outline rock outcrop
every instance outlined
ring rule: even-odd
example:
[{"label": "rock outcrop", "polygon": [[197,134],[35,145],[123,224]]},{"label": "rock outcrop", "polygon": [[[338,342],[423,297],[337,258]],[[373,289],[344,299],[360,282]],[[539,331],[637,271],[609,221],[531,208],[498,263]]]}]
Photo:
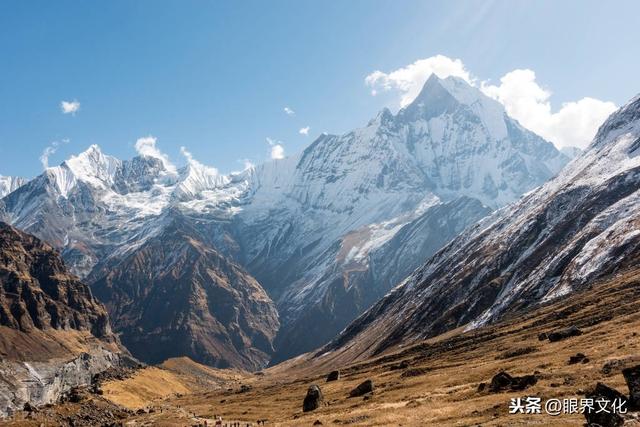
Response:
[{"label": "rock outcrop", "polygon": [[5,416],[24,408],[36,408],[42,405],[55,402],[74,387],[90,385],[94,375],[116,366],[137,364],[121,348],[117,339],[112,333],[105,307],[95,299],[89,288],[76,277],[68,272],[57,251],[47,244],[4,223],[0,223],[0,416]]},{"label": "rock outcrop", "polygon": [[26,404],[34,408],[51,403],[55,403],[76,387],[90,385],[96,375],[115,367],[129,367],[137,365],[137,362],[124,353],[113,352],[103,348],[97,348],[88,353],[83,353],[70,360],[51,360],[43,362],[31,362],[3,361],[0,365],[0,416],[6,416],[24,408]]},{"label": "rock outcrop", "polygon": [[172,357],[187,356],[198,362],[221,368],[233,366],[256,371],[265,366],[273,349],[273,340],[279,325],[277,312],[274,304],[257,281],[239,266],[211,247],[179,212],[169,212],[162,232],[116,262],[103,264],[95,273],[92,289],[107,306],[115,330],[120,333],[122,341],[135,357],[148,363],[159,363]]},{"label": "rock outcrop", "polygon": [[89,288],[76,277],[68,273],[57,251],[47,244],[0,221],[0,325],[28,333],[34,329],[45,330],[49,329],[89,331],[95,336],[101,338],[109,338],[111,334],[107,312],[104,307],[93,296]]},{"label": "rock outcrop", "polygon": [[547,333],[547,337],[550,342],[555,342],[563,340],[568,338],[582,335],[582,331],[574,325],[565,329],[560,330]]},{"label": "rock outcrop", "polygon": [[626,382],[630,393],[630,397],[629,399],[631,406],[637,410],[640,409],[640,365],[635,366],[631,367],[622,370],[622,372]]}]

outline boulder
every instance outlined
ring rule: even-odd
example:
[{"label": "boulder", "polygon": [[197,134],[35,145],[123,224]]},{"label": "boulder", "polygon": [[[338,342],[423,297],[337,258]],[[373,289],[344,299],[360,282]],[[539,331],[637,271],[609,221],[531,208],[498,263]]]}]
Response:
[{"label": "boulder", "polygon": [[575,326],[571,326],[571,327],[563,329],[557,330],[547,334],[547,337],[550,342],[556,342],[568,338],[576,336],[582,335],[582,331]]},{"label": "boulder", "polygon": [[539,341],[543,341],[547,339],[548,337],[546,332],[541,332],[543,333],[538,334],[538,339]]},{"label": "boulder", "polygon": [[374,388],[373,380],[367,379],[352,390],[349,394],[350,397],[356,397],[365,395],[365,394],[373,392]]},{"label": "boulder", "polygon": [[640,365],[635,365],[637,366],[627,368],[622,370],[622,373],[628,386],[630,397],[629,396],[630,404],[633,408],[640,408]]},{"label": "boulder", "polygon": [[244,393],[248,392],[252,390],[252,387],[248,385],[244,384],[242,384],[239,389],[238,393]]},{"label": "boulder", "polygon": [[523,390],[537,383],[537,379],[535,375],[527,375],[519,377],[515,377],[503,371],[497,374],[493,377],[489,386],[489,391],[494,392],[498,392],[507,390],[518,391]]},{"label": "boulder", "polygon": [[586,394],[586,397],[595,401],[601,399],[607,400],[606,411],[600,410],[599,406],[594,406],[593,410],[586,410],[584,413],[587,424],[588,427],[593,427],[597,426],[602,427],[618,427],[624,425],[624,419],[614,410],[614,402],[617,400],[621,402],[627,402],[627,398],[616,390],[601,383],[598,382],[594,390]]},{"label": "boulder", "polygon": [[335,381],[340,379],[340,371],[338,370],[334,370],[329,373],[326,379],[327,382]]},{"label": "boulder", "polygon": [[318,408],[324,400],[322,392],[319,386],[315,385],[311,385],[308,390],[303,402],[303,412],[307,412],[312,411]]},{"label": "boulder", "polygon": [[68,393],[67,397],[68,401],[72,402],[73,403],[79,403],[83,401],[85,397],[84,396],[81,389],[78,387],[73,387]]},{"label": "boulder", "polygon": [[582,353],[578,353],[575,355],[570,357],[569,361],[569,365],[573,364],[582,363],[588,363],[589,361],[588,357]]}]

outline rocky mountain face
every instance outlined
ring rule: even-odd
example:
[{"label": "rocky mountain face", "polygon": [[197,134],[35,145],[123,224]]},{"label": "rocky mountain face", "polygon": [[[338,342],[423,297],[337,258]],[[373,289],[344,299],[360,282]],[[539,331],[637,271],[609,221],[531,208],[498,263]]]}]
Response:
[{"label": "rocky mountain face", "polygon": [[98,266],[89,278],[94,282],[93,289],[99,299],[106,304],[125,345],[137,357],[150,363],[159,363],[171,357],[184,356],[217,367],[239,367],[252,370],[258,370],[267,363],[273,350],[273,341],[279,326],[278,315],[274,304],[256,280],[239,266],[222,255],[203,240],[200,233],[178,212],[168,212],[164,219],[166,223],[161,232],[147,241],[122,259],[112,259]]},{"label": "rocky mountain face", "polygon": [[57,251],[47,244],[4,223],[0,223],[0,416],[7,415],[22,408],[27,401],[35,407],[56,401],[73,387],[90,384],[94,374],[115,366],[132,363],[127,354],[122,352],[118,342],[111,330],[106,309],[95,298],[88,287],[67,271]]},{"label": "rocky mountain face", "polygon": [[52,247],[33,236],[24,233],[4,223],[0,223],[0,325],[26,332],[36,329],[69,329],[90,331],[95,337],[108,338],[111,334],[108,316],[104,306],[95,299],[88,287],[66,271],[63,261]]},{"label": "rocky mountain face", "polygon": [[[317,342],[328,342],[353,319],[355,313],[361,313],[382,297],[385,293],[414,270],[418,259],[426,259],[470,224],[482,218],[492,211],[475,199],[462,197],[453,201],[435,204],[410,222],[400,225],[393,235],[377,247],[374,243],[369,247],[360,248],[352,244],[364,240],[361,233],[376,232],[367,228],[349,233],[343,238],[336,254],[329,258],[334,261],[333,265],[327,265],[325,270],[316,281],[316,285],[296,295],[293,291],[285,294],[281,299],[286,302],[280,312],[283,317],[290,315],[296,319],[287,331],[279,333],[276,346],[279,350],[276,361],[283,360],[317,347]],[[304,303],[307,299],[318,302],[314,304]],[[367,235],[365,242],[373,240]]]},{"label": "rocky mountain face", "polygon": [[398,344],[439,334],[457,327],[474,328],[497,320],[510,313],[532,308],[539,304],[559,298],[571,298],[571,293],[589,286],[596,280],[634,264],[640,249],[640,95],[611,116],[601,127],[591,145],[553,180],[527,195],[516,203],[498,211],[461,234],[343,331],[339,337],[322,350],[353,351],[357,348],[358,354],[374,354]]},{"label": "rocky mountain face", "polygon": [[[159,272],[171,264],[167,254],[162,253],[161,237],[178,239],[179,252],[185,250],[184,238],[171,233],[168,218],[179,212],[182,223],[189,224],[188,236],[219,256],[199,256],[202,262],[220,262],[220,256],[237,267],[223,282],[236,276],[256,279],[276,305],[281,325],[274,341],[244,339],[254,333],[243,327],[240,342],[262,342],[255,351],[269,355],[274,344],[273,362],[316,348],[333,336],[449,240],[490,211],[515,200],[555,175],[569,159],[555,148],[511,119],[500,105],[460,79],[431,76],[414,102],[394,115],[386,109],[364,127],[342,135],[322,135],[300,154],[225,176],[189,157],[184,168],[176,169],[164,159],[141,155],[125,162],[104,154],[95,146],[44,173],[2,199],[4,220],[35,234],[59,248],[74,272],[94,283],[101,298],[106,298],[116,329],[139,339],[141,330],[152,335],[158,348],[164,347],[176,319],[162,319],[164,333],[154,332],[142,319],[120,311],[118,302],[160,297],[142,287],[169,289],[148,280],[150,272],[134,264],[136,256],[159,262]],[[168,293],[167,299],[192,303],[196,290],[174,281],[176,293]],[[248,364],[269,358],[237,355],[244,345],[234,345],[228,358],[229,364]],[[179,316],[181,325],[196,323],[184,319],[188,309],[158,310],[166,316]],[[194,248],[182,253],[185,265],[198,264],[198,275],[204,266],[195,262]],[[257,327],[268,338],[274,318],[268,308],[264,325]],[[220,364],[223,358],[210,350],[190,353],[211,356],[210,363]],[[264,305],[244,304],[256,316],[265,315]],[[117,267],[129,263],[136,277]],[[206,307],[199,307],[199,314],[215,313]],[[135,291],[128,289],[125,281],[134,284]],[[200,285],[208,280],[198,277]]]}]

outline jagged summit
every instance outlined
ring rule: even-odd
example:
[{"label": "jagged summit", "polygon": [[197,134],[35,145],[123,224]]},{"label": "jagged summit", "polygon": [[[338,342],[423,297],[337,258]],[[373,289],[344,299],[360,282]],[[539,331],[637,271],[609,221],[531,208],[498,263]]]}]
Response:
[{"label": "jagged summit", "polygon": [[84,181],[98,187],[104,187],[112,185],[117,171],[122,165],[122,161],[114,157],[103,154],[98,145],[93,144],[85,151],[63,162],[58,168],[67,168],[73,175],[76,179]]},{"label": "jagged summit", "polygon": [[481,123],[485,130],[493,139],[500,140],[509,137],[509,126],[517,122],[507,116],[506,112],[501,104],[490,98],[461,78],[450,76],[443,80],[433,73],[424,85],[421,91],[412,103],[400,110],[397,116],[402,121],[430,121],[439,117],[448,116],[456,117],[458,121],[467,121]]},{"label": "jagged summit", "polygon": [[212,167],[206,166],[199,162],[190,158],[187,165],[179,171],[180,179],[175,192],[177,197],[181,199],[188,199],[199,198],[203,196],[203,192],[216,190],[230,183],[230,178],[222,174],[216,169]]}]

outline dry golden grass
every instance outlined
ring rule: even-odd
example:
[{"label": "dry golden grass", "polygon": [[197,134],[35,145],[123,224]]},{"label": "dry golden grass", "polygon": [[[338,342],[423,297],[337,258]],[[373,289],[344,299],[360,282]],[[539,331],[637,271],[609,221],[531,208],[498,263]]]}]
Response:
[{"label": "dry golden grass", "polygon": [[[184,359],[168,361],[162,369],[144,370],[140,379],[127,380],[118,387],[114,384],[106,396],[115,401],[142,399],[155,409],[153,413],[137,415],[128,420],[138,425],[184,426],[211,421],[219,414],[226,420],[239,420],[247,423],[266,418],[272,426],[310,426],[318,419],[325,425],[408,426],[500,426],[538,425],[561,426],[583,425],[584,417],[578,414],[554,417],[547,415],[508,415],[508,404],[511,397],[536,396],[544,399],[582,397],[585,391],[600,381],[627,393],[621,371],[622,367],[640,364],[640,310],[640,274],[634,271],[619,275],[584,292],[573,295],[530,313],[470,332],[454,331],[442,336],[366,360],[349,360],[346,354],[336,353],[316,358],[306,355],[266,370],[264,375],[249,375],[235,371],[231,373],[207,368]],[[478,392],[478,384],[489,380],[502,369],[516,376],[538,372],[539,382],[525,391],[496,393]],[[554,343],[537,340],[538,333],[576,324],[584,331],[583,335]],[[321,385],[326,405],[310,413],[302,413],[302,401],[310,384]],[[375,393],[368,398],[348,398],[349,391],[366,378],[375,382]],[[184,379],[204,373],[217,378],[219,387],[207,391],[197,381]],[[589,363],[568,365],[569,357],[580,351],[589,357]],[[342,379],[327,384],[324,377],[331,369],[341,369]],[[602,370],[603,365],[612,360],[621,360],[621,364],[606,375]],[[157,399],[148,391],[148,387],[164,389]],[[175,396],[182,384],[193,393]],[[250,391],[239,392],[240,384],[251,385]],[[530,348],[528,354],[514,355],[521,348]],[[405,360],[410,368],[397,369],[397,365]],[[410,369],[416,370],[416,376],[402,375]],[[165,372],[159,377],[159,370],[173,374],[170,382]],[[166,379],[166,385],[158,386],[160,377]]]},{"label": "dry golden grass", "polygon": [[[636,332],[640,326],[640,313],[637,309],[640,298],[640,276],[636,273],[628,273],[580,294],[574,295],[522,317],[467,333],[456,331],[376,359],[345,365],[339,354],[311,360],[308,356],[268,369],[264,377],[255,378],[250,391],[245,393],[223,390],[176,398],[166,403],[205,418],[221,415],[228,419],[254,422],[259,419],[268,419],[271,425],[288,426],[311,425],[318,419],[325,425],[410,426],[481,425],[535,425],[571,426],[580,425],[585,421],[581,414],[554,416],[544,415],[508,415],[508,404],[511,397],[536,396],[544,399],[582,397],[585,391],[601,381],[626,393],[626,387],[619,367],[607,375],[602,373],[602,365],[614,359],[624,359],[623,367],[640,363],[640,338]],[[480,382],[488,382],[501,369],[515,375],[532,374],[538,370],[540,379],[537,384],[522,392],[489,393],[476,391]],[[575,324],[579,325],[585,333],[581,336],[554,343],[537,340],[538,333]],[[302,402],[309,384],[320,384],[327,404],[312,413],[302,413]],[[375,382],[376,389],[371,399],[348,398],[349,391],[362,381],[369,378]],[[403,369],[391,369],[405,359],[410,365],[410,369],[422,369],[425,373],[412,377],[402,377]],[[569,357],[578,352],[585,353],[591,361],[586,364],[568,365]],[[325,374],[337,367],[344,373],[339,381],[325,383]],[[511,352],[525,347],[534,348],[532,353],[508,357]],[[176,420],[174,424],[167,419],[167,425],[185,425]]]},{"label": "dry golden grass", "polygon": [[122,381],[109,381],[102,386],[105,398],[117,404],[130,409],[137,409],[146,407],[163,398],[178,394],[190,393],[191,389],[182,381],[178,375],[168,370],[155,367],[147,367],[136,372],[132,377]]},{"label": "dry golden grass", "polygon": [[93,348],[100,347],[108,349],[115,352],[120,351],[115,343],[107,343],[96,338],[87,331],[49,329],[44,331],[35,329],[27,333],[4,326],[0,326],[0,357],[6,360],[23,361],[45,361],[53,359],[66,359],[74,357]]}]

